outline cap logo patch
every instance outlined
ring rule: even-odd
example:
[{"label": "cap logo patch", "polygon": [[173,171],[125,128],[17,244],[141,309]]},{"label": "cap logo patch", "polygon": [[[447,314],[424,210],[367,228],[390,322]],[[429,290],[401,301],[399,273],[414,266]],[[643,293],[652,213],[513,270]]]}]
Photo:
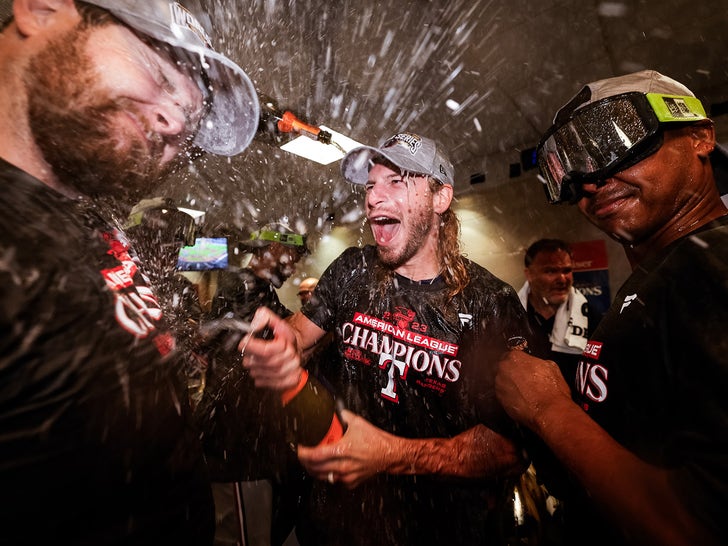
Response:
[{"label": "cap logo patch", "polygon": [[702,117],[693,112],[683,99],[679,97],[663,97],[663,102],[670,112],[671,115],[676,118],[699,118]]},{"label": "cap logo patch", "polygon": [[171,18],[171,29],[174,31],[176,27],[187,28],[201,39],[208,48],[212,49],[211,39],[197,19],[183,6],[176,2],[168,4],[170,5]]},{"label": "cap logo patch", "polygon": [[381,148],[387,148],[399,144],[401,144],[409,148],[410,154],[415,155],[422,145],[422,141],[420,137],[416,135],[408,133],[398,133],[389,139]]}]

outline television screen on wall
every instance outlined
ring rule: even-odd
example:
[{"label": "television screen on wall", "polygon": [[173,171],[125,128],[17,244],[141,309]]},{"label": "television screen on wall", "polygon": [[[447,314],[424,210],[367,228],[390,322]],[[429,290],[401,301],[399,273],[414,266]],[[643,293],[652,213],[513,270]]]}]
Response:
[{"label": "television screen on wall", "polygon": [[177,262],[177,271],[201,271],[227,269],[228,265],[228,247],[227,238],[223,237],[198,237],[193,246],[183,246],[180,250]]}]

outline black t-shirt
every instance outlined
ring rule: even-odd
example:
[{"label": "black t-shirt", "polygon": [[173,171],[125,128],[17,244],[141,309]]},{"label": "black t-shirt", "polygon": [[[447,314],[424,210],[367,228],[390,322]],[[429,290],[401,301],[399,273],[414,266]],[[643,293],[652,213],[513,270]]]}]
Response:
[{"label": "black t-shirt", "polygon": [[[512,425],[496,402],[493,390],[494,364],[514,340],[530,337],[524,311],[513,289],[477,264],[466,262],[471,280],[464,292],[453,298],[440,278],[424,284],[390,273],[379,264],[374,247],[348,249],[322,274],[313,301],[303,309],[304,314],[321,328],[334,331],[340,360],[321,366],[323,378],[346,407],[385,431],[408,438],[451,437],[480,423],[507,434],[513,433]],[[481,544],[493,538],[485,527],[492,484],[480,480],[450,479],[424,475],[408,476],[379,474],[350,492],[339,485],[315,482],[296,531],[304,544],[420,544],[424,543]]]},{"label": "black t-shirt", "polygon": [[648,463],[669,469],[674,485],[697,518],[703,521],[723,543],[727,543],[725,517],[728,500],[728,320],[728,216],[679,240],[639,265],[617,294],[611,307],[590,339],[578,368],[573,387],[574,398],[614,439]]},{"label": "black t-shirt", "polygon": [[217,289],[212,302],[212,307],[209,316],[211,320],[229,315],[245,321],[250,321],[258,308],[265,305],[278,315],[285,318],[293,314],[280,301],[276,291],[271,283],[255,275],[252,270],[244,268],[239,270],[225,270],[219,272]]},{"label": "black t-shirt", "polygon": [[200,448],[189,424],[185,393],[173,339],[162,327],[159,303],[146,285],[125,245],[88,204],[66,198],[0,159],[0,209],[5,212],[0,218],[0,459],[0,543],[97,545],[112,544],[209,544],[212,539],[212,504]]}]

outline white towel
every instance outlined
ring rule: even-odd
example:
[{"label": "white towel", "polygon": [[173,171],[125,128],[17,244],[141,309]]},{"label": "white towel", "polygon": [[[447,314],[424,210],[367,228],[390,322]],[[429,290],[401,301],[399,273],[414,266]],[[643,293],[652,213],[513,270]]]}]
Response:
[{"label": "white towel", "polygon": [[530,286],[527,280],[518,292],[518,296],[524,308],[524,309],[528,309],[528,295],[530,291]]},{"label": "white towel", "polygon": [[[552,344],[553,351],[571,354],[581,354],[585,348],[588,340],[588,316],[582,312],[588,300],[571,286],[568,300],[560,305],[555,316],[554,323],[549,339]],[[527,280],[517,294],[523,306],[527,309],[530,287]]]}]

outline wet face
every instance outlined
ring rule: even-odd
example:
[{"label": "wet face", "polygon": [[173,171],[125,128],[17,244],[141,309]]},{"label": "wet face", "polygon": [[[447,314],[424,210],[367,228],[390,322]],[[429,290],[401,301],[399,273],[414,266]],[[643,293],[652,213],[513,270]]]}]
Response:
[{"label": "wet face", "polygon": [[438,216],[435,211],[433,201],[434,195],[429,186],[429,180],[424,176],[405,176],[383,165],[376,164],[371,168],[366,189],[366,202],[367,216],[377,247],[379,257],[386,266],[395,269],[405,264],[418,254],[430,237],[436,237]]},{"label": "wet face", "polygon": [[578,202],[579,209],[590,222],[621,242],[637,244],[657,235],[676,218],[693,207],[692,203],[695,199],[687,158],[691,151],[691,139],[688,135],[689,128],[665,131],[663,144],[659,150],[639,163],[620,172],[608,179],[604,185],[598,188],[593,184],[584,185],[585,196]]},{"label": "wet face", "polygon": [[259,253],[259,261],[265,274],[268,279],[276,288],[280,288],[285,281],[295,273],[296,269],[296,265],[302,257],[301,253],[294,247],[275,242],[266,246],[263,251]]},{"label": "wet face", "polygon": [[171,170],[191,141],[202,114],[202,94],[190,76],[180,72],[168,54],[145,43],[125,26],[111,24],[89,28],[76,28],[60,39],[52,42],[32,60],[26,79],[29,101],[30,126],[38,146],[61,183],[83,194],[94,196],[105,195],[135,199],[153,189],[158,181]]},{"label": "wet face", "polygon": [[526,277],[529,283],[532,296],[539,301],[556,307],[568,300],[569,292],[573,282],[573,262],[568,253],[562,250],[539,252],[525,271]]}]

